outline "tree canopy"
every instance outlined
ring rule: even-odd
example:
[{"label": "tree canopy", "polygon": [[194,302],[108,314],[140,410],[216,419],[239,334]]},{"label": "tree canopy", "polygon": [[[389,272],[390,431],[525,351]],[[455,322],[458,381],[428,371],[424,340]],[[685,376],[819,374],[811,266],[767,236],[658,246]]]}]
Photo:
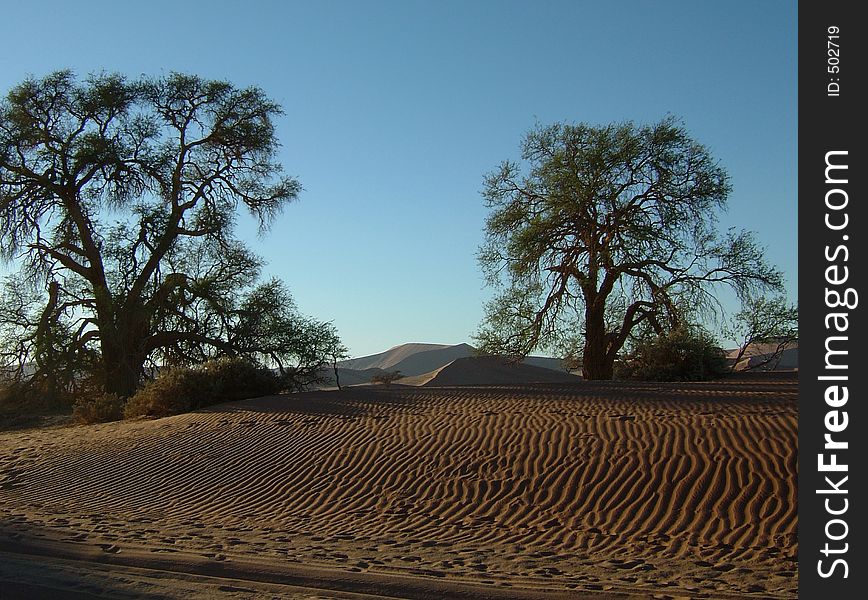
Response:
[{"label": "tree canopy", "polygon": [[782,274],[766,262],[763,250],[749,231],[717,232],[717,213],[725,208],[730,189],[729,177],[705,147],[693,140],[679,121],[671,116],[648,126],[630,122],[600,126],[562,123],[535,128],[526,135],[522,147],[522,163],[507,161],[485,178],[483,195],[490,212],[486,222],[486,240],[479,253],[480,265],[497,294],[485,307],[485,319],[476,335],[484,350],[520,356],[540,347],[579,353],[585,378],[610,379],[617,355],[631,338],[648,331],[663,334],[685,320],[718,310],[717,287],[727,286],[744,298],[759,291],[782,287]]},{"label": "tree canopy", "polygon": [[275,161],[278,144],[273,120],[282,110],[257,87],[240,89],[229,83],[181,74],[131,80],[117,74],[95,74],[81,81],[67,70],[39,79],[31,78],[12,89],[0,105],[0,251],[4,260],[20,269],[6,282],[0,319],[3,360],[21,373],[25,364],[34,365],[37,377],[65,386],[85,373],[96,374],[106,391],[129,397],[148,365],[191,363],[219,355],[242,356],[273,363],[289,371],[308,375],[327,361],[323,346],[340,343],[332,326],[299,315],[286,288],[278,281],[257,284],[263,262],[233,234],[237,210],[246,207],[265,232],[283,207],[297,198],[302,186]]}]

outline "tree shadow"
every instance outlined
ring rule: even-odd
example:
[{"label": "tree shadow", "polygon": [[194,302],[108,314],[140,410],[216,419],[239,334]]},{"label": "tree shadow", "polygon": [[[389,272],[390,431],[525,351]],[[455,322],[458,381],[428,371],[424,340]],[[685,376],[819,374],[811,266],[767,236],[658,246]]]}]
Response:
[{"label": "tree shadow", "polygon": [[325,415],[345,417],[357,417],[371,413],[374,409],[378,410],[391,407],[411,407],[419,401],[419,394],[414,391],[422,389],[411,386],[392,385],[388,388],[371,386],[338,390],[314,391],[275,395],[226,403],[203,408],[195,412],[204,414],[244,412],[266,414],[289,413],[307,415]]},{"label": "tree shadow", "polygon": [[798,396],[798,373],[758,373],[749,375],[736,375],[713,381],[696,382],[600,381],[583,380],[574,382],[421,387],[396,385],[351,387],[343,390],[313,391],[264,397],[223,404],[201,409],[199,413],[236,413],[240,412],[277,414],[286,413],[316,416],[335,416],[345,418],[354,418],[390,410],[409,410],[433,401],[448,399],[459,401],[471,398],[482,401],[508,398],[536,404],[570,399],[595,401],[600,403],[629,401],[659,403],[711,403],[731,406],[761,402],[778,403],[794,403]]},{"label": "tree shadow", "polygon": [[[1,519],[0,524],[0,600],[29,600],[37,598],[61,598],[65,600],[94,600],[108,598],[116,598],[120,600],[143,598],[142,593],[122,584],[106,570],[110,565],[90,560],[84,562],[76,553],[77,548],[70,542],[58,541],[60,532],[57,528],[44,526],[22,520]],[[96,563],[102,565],[103,569],[90,568]]]}]

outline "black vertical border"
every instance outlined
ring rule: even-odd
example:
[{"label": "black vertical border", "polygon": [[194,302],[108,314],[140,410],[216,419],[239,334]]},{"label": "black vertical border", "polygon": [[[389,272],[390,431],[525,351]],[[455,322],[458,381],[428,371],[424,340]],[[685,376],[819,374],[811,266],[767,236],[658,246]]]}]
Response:
[{"label": "black vertical border", "polygon": [[[868,535],[863,525],[868,483],[864,466],[868,454],[865,382],[868,372],[861,346],[867,342],[863,304],[868,304],[868,292],[863,285],[868,264],[864,248],[868,231],[865,186],[868,170],[865,159],[867,108],[864,53],[868,22],[857,14],[858,2],[803,0],[798,8],[798,143],[800,352],[799,439],[799,597],[806,599],[864,599],[868,577]],[[842,370],[832,371],[825,368],[827,336],[847,336],[845,358],[836,360],[848,364],[846,384],[850,400],[837,410],[847,412],[848,426],[843,432],[832,434],[834,439],[849,442],[846,450],[824,450],[827,412],[834,409],[826,404],[824,393],[831,382],[817,379],[823,375],[846,373]],[[835,160],[847,162],[845,185],[826,184],[826,152],[847,151],[846,157]],[[827,307],[826,288],[842,290],[849,287],[857,290],[859,303],[854,309]],[[836,453],[838,463],[848,465],[847,473],[821,473],[818,468],[818,453]],[[847,191],[848,207],[835,212],[826,209],[826,193],[834,187]],[[849,329],[845,334],[826,327],[826,315],[832,312],[848,312]],[[848,270],[848,281],[835,287],[826,282],[826,269],[835,264]],[[840,45],[839,72],[834,72],[829,33],[830,26],[840,28],[839,38],[830,40]],[[832,231],[824,222],[828,211],[835,223],[840,223],[845,211],[849,220],[846,230]],[[821,494],[816,491],[830,488],[826,476],[848,492],[844,494]],[[847,576],[839,563],[829,578],[820,576],[820,568],[828,573],[836,557],[847,561]],[[837,537],[846,531],[846,537],[836,541],[827,538],[826,525],[836,517],[846,522],[846,529],[840,522],[829,525],[831,535]],[[841,510],[847,498],[847,511],[840,516],[829,515],[824,503],[828,497],[832,510]],[[842,250],[832,262],[826,257],[842,244],[850,253],[846,261]],[[846,553],[823,555],[826,542],[833,549],[846,549]],[[833,202],[840,203],[843,196],[835,192]],[[839,95],[834,94],[834,82],[840,86]],[[840,486],[840,478],[846,474],[848,481]],[[837,340],[834,347],[842,350],[843,344]]]}]

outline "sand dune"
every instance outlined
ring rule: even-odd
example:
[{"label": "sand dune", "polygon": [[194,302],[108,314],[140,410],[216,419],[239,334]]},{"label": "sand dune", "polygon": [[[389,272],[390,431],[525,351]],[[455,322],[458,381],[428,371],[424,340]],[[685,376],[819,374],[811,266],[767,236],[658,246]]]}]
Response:
[{"label": "sand dune", "polygon": [[[345,368],[358,370],[375,368],[386,370],[396,370],[396,365],[418,353],[445,350],[454,347],[450,345],[423,343],[406,343],[394,347],[384,352],[373,355],[351,359],[339,362],[338,365]],[[407,371],[406,374],[420,374]],[[431,369],[424,369],[421,373]],[[439,366],[446,363],[441,362]],[[444,362],[449,362],[450,358]]]},{"label": "sand dune", "polygon": [[466,344],[460,344],[455,346],[451,346],[442,349],[419,352],[407,357],[394,365],[390,370],[395,370],[407,375],[420,375],[442,367],[454,360],[473,356],[475,352],[474,348]]},{"label": "sand dune", "polygon": [[[782,351],[778,357],[774,358],[778,348],[777,343],[754,343],[745,348],[742,357],[735,366],[735,371],[741,371],[758,368],[762,370],[791,370],[798,369],[798,359],[799,353],[798,342],[792,342]],[[741,349],[737,348],[727,351],[727,358],[731,361],[735,361]]]},{"label": "sand dune", "polygon": [[446,386],[524,384],[533,383],[578,382],[580,377],[565,372],[521,363],[511,363],[501,357],[471,357],[459,358],[442,367],[421,375],[400,379],[398,383],[406,385]]},{"label": "sand dune", "polygon": [[249,400],[160,420],[0,434],[0,539],[4,550],[77,558],[91,562],[206,575],[314,590],[285,597],[331,597],[326,592],[417,598],[477,598],[619,597],[791,598],[796,596],[796,382],[795,378],[741,378],[710,384],[561,383],[517,386],[360,388]]},{"label": "sand dune", "polygon": [[[476,356],[477,352],[473,346],[465,343],[454,345],[448,345],[417,343],[410,343],[397,346],[383,353],[339,362],[338,366],[349,371],[378,369],[384,371],[399,371],[406,377],[424,376],[447,365],[453,361]],[[546,357],[530,356],[521,361],[525,364],[563,372],[563,362],[559,359]],[[353,377],[353,373],[348,373],[349,377]]]}]

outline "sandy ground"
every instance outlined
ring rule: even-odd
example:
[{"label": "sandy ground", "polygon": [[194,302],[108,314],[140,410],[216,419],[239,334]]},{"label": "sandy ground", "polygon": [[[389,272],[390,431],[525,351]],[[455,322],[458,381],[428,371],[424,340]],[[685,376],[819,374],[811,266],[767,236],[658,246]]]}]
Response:
[{"label": "sandy ground", "polygon": [[0,597],[215,598],[794,598],[796,594],[796,496],[797,380],[779,376],[702,384],[637,384],[616,382],[432,388],[363,388],[249,400],[159,420],[0,433]]}]

